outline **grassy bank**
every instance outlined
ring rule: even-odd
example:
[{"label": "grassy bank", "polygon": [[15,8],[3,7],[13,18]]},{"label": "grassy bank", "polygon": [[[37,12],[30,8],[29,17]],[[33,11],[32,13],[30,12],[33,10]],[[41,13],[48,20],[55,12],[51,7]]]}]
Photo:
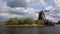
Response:
[{"label": "grassy bank", "polygon": [[44,26],[44,25],[32,24],[28,24],[16,25],[12,24],[14,25],[6,25],[6,23],[0,23],[0,28],[2,26],[9,27],[7,26],[11,27],[20,26]]},{"label": "grassy bank", "polygon": [[9,27],[7,26],[12,27],[24,26],[45,26],[43,25],[31,24],[33,25],[0,25],[0,27],[2,26]]}]

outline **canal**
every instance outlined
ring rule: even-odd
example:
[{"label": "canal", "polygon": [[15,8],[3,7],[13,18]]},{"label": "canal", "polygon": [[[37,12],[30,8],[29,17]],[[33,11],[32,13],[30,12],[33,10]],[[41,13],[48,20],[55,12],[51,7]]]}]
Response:
[{"label": "canal", "polygon": [[30,27],[26,26],[14,27],[0,27],[0,34],[60,34],[60,25],[55,24],[57,25],[53,26],[45,26],[41,27],[37,26],[28,26]]}]

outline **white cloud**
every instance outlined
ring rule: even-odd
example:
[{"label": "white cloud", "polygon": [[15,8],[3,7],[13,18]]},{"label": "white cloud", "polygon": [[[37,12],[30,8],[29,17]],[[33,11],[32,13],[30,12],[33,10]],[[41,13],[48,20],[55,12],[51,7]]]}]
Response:
[{"label": "white cloud", "polygon": [[44,8],[46,9],[44,10],[50,10],[51,11],[52,10],[52,6],[48,6]]},{"label": "white cloud", "polygon": [[18,7],[12,8],[8,6],[7,5],[6,3],[2,2],[0,2],[2,5],[2,9],[0,4],[0,21],[5,21],[9,19],[10,18],[19,17],[17,18],[25,17],[23,18],[30,17],[34,19],[37,19],[37,17],[34,11],[36,11],[32,8],[28,8],[26,9],[22,7]]},{"label": "white cloud", "polygon": [[[60,20],[60,0],[53,0],[51,3],[53,4],[51,6],[47,6],[46,9],[50,9],[51,11],[52,12],[46,14],[49,16],[46,17],[49,19],[53,21],[53,20],[56,21]],[[50,2],[50,0],[49,0],[45,2]],[[48,18],[48,17],[49,17],[50,18]]]},{"label": "white cloud", "polygon": [[60,0],[54,0],[55,7],[60,7]]},{"label": "white cloud", "polygon": [[[17,18],[26,17],[31,17],[35,19],[39,18],[38,17],[38,14],[35,13],[36,10],[33,8],[28,8],[28,6],[25,10],[24,5],[23,7],[19,6],[21,7],[16,7],[12,8],[7,5],[8,2],[4,2],[1,0],[0,1],[0,21],[10,19],[8,18],[19,17]],[[57,16],[55,15],[60,16],[60,9],[59,11],[60,7],[59,9],[60,5],[60,1],[59,3],[60,0],[56,1],[55,1],[52,3],[52,0],[26,0],[26,3],[27,3],[26,6],[27,6],[27,4],[35,5],[44,6],[46,6],[46,7],[46,9],[49,9],[53,12],[51,12],[47,14],[49,16],[46,16],[46,18],[51,20],[55,20],[57,17],[52,18],[54,17],[52,16]],[[48,2],[54,4],[51,6],[47,6],[46,5],[47,3],[45,2]],[[9,0],[9,2],[14,1],[16,0]],[[23,1],[22,2],[25,1],[25,0],[21,0]],[[55,10],[52,11],[53,8]],[[20,0],[17,1],[20,1],[21,2]],[[58,18],[57,20],[59,20]],[[23,2],[23,4],[24,4],[24,3]]]},{"label": "white cloud", "polygon": [[43,0],[30,0],[29,3],[29,4],[34,5],[45,6],[45,1]]},{"label": "white cloud", "polygon": [[54,0],[53,4],[52,5],[52,13],[50,13],[51,17],[53,17],[58,20],[60,20],[60,0]]}]

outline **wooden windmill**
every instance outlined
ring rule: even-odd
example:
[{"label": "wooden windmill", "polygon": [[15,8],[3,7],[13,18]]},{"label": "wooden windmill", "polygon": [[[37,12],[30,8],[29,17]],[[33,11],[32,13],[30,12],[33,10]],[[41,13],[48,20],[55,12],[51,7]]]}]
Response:
[{"label": "wooden windmill", "polygon": [[38,15],[38,20],[44,20],[45,22],[46,18],[44,12],[50,12],[50,10],[43,10],[45,11],[41,10],[43,11],[37,11],[34,13],[38,13],[39,17]]}]

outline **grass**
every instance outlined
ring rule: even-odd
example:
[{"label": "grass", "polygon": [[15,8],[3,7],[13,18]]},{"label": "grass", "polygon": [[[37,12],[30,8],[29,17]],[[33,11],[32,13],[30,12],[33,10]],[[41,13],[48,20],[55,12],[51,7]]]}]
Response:
[{"label": "grass", "polygon": [[43,25],[33,24],[29,24],[17,25],[12,24],[14,25],[6,25],[6,23],[0,23],[0,27],[3,26],[7,27],[5,26],[9,27],[7,26],[11,27],[20,26],[45,26]]},{"label": "grass", "polygon": [[34,24],[30,25],[26,24],[26,25],[0,25],[1,28],[1,26],[5,26],[9,27],[7,26],[11,27],[15,27],[16,26],[16,27],[21,26],[43,26],[45,25],[40,25]]}]

